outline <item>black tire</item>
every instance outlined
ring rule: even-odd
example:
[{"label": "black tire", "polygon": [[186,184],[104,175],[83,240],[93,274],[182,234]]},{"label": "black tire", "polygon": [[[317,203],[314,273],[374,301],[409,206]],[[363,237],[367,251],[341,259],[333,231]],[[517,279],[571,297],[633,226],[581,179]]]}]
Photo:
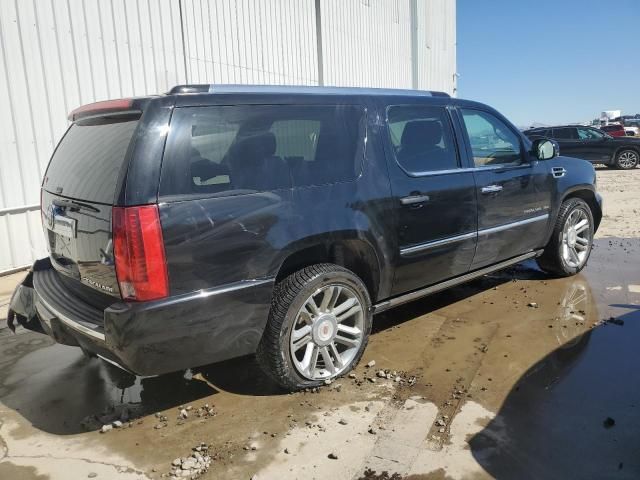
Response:
[{"label": "black tire", "polygon": [[[550,274],[562,277],[572,276],[581,271],[587,265],[592,248],[592,244],[594,233],[594,223],[592,211],[587,203],[583,200],[579,198],[571,198],[564,201],[561,206],[554,227],[552,235],[549,242],[545,248],[543,253],[537,260],[539,267],[544,271]],[[588,234],[589,241],[586,252],[586,257],[582,263],[578,266],[572,266],[568,264],[563,255],[563,241],[565,224],[570,215],[577,210],[581,210],[587,217],[589,221]]]},{"label": "black tire", "polygon": [[617,152],[615,159],[615,164],[616,168],[626,170],[630,170],[636,168],[640,162],[640,153],[635,150],[626,148],[628,149],[622,149]]},{"label": "black tire", "polygon": [[351,271],[334,264],[316,264],[295,272],[278,283],[274,289],[268,321],[256,354],[260,365],[267,375],[284,388],[290,391],[319,386],[325,383],[325,379],[310,379],[301,375],[295,367],[289,345],[290,336],[299,311],[308,299],[320,289],[329,285],[347,286],[356,296],[362,307],[363,331],[361,344],[349,364],[337,376],[341,376],[349,372],[360,360],[368,342],[372,321],[372,313],[370,296],[362,280]]}]

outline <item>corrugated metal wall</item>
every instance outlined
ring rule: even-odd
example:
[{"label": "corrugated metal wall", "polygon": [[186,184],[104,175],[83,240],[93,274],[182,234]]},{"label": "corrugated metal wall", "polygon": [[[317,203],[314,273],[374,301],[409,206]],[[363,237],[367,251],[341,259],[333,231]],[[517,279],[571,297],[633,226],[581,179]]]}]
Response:
[{"label": "corrugated metal wall", "polygon": [[184,0],[183,5],[187,80],[192,83],[275,84],[291,84],[316,85],[318,68],[316,53],[315,11],[313,0],[281,0],[277,1],[231,0],[214,1],[206,0]]},{"label": "corrugated metal wall", "polygon": [[326,0],[322,2],[322,32],[325,84],[330,85],[337,85],[403,88],[412,88],[410,0],[391,0],[387,2]]},{"label": "corrugated metal wall", "polygon": [[45,253],[38,209],[40,177],[57,142],[67,128],[66,114],[77,106],[99,100],[163,92],[178,83],[314,84],[435,89],[455,93],[455,0],[181,0],[0,0],[0,121],[0,273],[27,264]]}]

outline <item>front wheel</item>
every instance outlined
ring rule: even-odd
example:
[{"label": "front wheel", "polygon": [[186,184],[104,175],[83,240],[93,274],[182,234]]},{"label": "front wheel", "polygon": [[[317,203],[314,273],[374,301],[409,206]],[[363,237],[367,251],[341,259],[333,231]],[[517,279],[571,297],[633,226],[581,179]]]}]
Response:
[{"label": "front wheel", "polygon": [[616,156],[615,165],[616,163],[617,168],[624,169],[626,170],[635,168],[640,162],[640,155],[634,150],[627,149],[625,150],[621,150]]},{"label": "front wheel", "polygon": [[570,198],[561,205],[552,236],[543,253],[537,260],[538,265],[546,272],[560,276],[569,276],[577,274],[585,267],[591,252],[594,233],[594,224],[593,215],[589,206],[585,201],[579,198]]},{"label": "front wheel", "polygon": [[372,322],[371,301],[363,281],[351,271],[333,264],[318,264],[299,270],[278,283],[275,288],[267,326],[257,352],[259,363],[268,375],[288,391],[318,386],[351,370],[360,359],[367,344]]}]

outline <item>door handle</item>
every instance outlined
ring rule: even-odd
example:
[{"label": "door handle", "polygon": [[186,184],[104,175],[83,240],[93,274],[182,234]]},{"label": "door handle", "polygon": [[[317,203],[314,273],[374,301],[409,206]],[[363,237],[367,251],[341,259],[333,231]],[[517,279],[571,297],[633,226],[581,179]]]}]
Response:
[{"label": "door handle", "polygon": [[503,187],[500,185],[491,185],[483,187],[482,188],[481,190],[482,194],[488,194],[497,193],[503,190]]},{"label": "door handle", "polygon": [[400,199],[401,204],[404,205],[414,205],[422,203],[427,202],[431,199],[428,195],[409,195],[411,196],[404,197]]}]

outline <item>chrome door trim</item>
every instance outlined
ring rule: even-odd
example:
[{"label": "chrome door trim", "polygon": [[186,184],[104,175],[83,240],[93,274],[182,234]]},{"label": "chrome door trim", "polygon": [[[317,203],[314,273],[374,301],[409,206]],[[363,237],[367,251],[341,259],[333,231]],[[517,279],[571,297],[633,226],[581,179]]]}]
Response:
[{"label": "chrome door trim", "polygon": [[449,244],[458,242],[477,237],[476,231],[468,233],[433,241],[428,242],[400,249],[400,255],[404,257],[433,248]]},{"label": "chrome door trim", "polygon": [[414,177],[434,176],[461,173],[465,173],[486,171],[507,170],[512,170],[526,168],[530,168],[532,164],[528,162],[524,162],[517,165],[494,165],[478,167],[466,167],[441,170],[436,170],[413,172],[409,172],[403,169],[402,169],[409,177]]},{"label": "chrome door trim", "polygon": [[501,225],[494,227],[479,230],[478,233],[479,236],[492,234],[504,231],[513,228],[541,221],[546,221],[549,217],[549,213],[545,214],[510,223]]},{"label": "chrome door trim", "polygon": [[400,255],[404,257],[424,251],[433,248],[470,239],[479,236],[487,235],[503,231],[536,222],[549,220],[549,213],[538,216],[485,229],[480,230],[477,232],[472,232],[423,243],[400,249]]},{"label": "chrome door trim", "polygon": [[373,313],[376,314],[391,308],[417,299],[442,290],[477,278],[492,272],[500,270],[512,265],[537,256],[541,255],[543,250],[535,250],[501,262],[497,264],[447,280],[443,282],[384,301],[378,303],[373,306]]}]

